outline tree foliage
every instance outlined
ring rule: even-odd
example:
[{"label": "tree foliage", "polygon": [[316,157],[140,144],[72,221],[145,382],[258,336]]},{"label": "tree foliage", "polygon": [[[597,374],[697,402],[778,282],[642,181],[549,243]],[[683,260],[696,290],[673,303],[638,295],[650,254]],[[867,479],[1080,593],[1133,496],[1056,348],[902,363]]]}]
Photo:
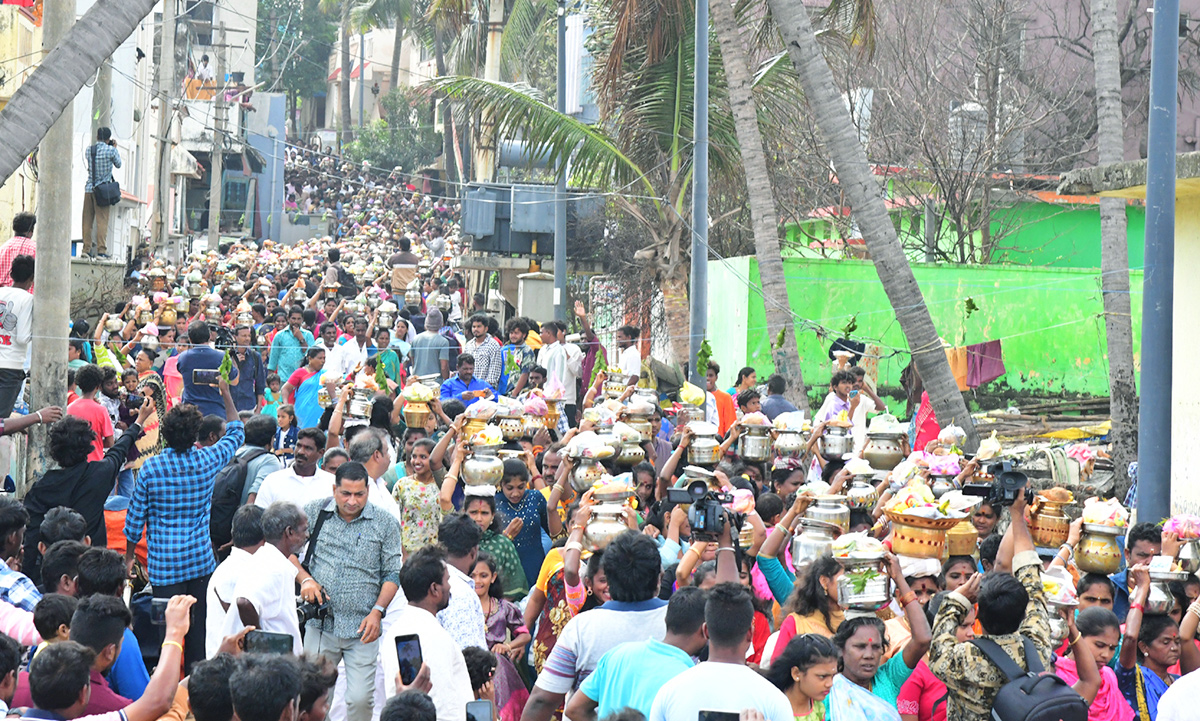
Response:
[{"label": "tree foliage", "polygon": [[355,162],[365,161],[376,167],[387,168],[400,167],[407,171],[430,163],[441,148],[441,137],[431,126],[423,124],[424,115],[421,111],[426,99],[422,93],[406,88],[398,88],[381,97],[380,103],[384,117],[363,129],[356,140],[346,147],[346,155]]},{"label": "tree foliage", "polygon": [[258,0],[258,20],[256,58],[266,75],[268,90],[285,92],[301,98],[309,98],[326,92],[329,56],[337,40],[337,28],[328,15],[321,13],[318,0]]}]

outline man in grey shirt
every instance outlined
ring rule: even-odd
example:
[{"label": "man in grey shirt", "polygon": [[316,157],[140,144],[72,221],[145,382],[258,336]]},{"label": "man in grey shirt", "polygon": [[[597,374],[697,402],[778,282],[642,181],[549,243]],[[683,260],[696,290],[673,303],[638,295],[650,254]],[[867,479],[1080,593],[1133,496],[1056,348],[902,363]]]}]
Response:
[{"label": "man in grey shirt", "polygon": [[450,376],[450,341],[439,333],[443,323],[443,316],[439,309],[434,308],[429,311],[425,319],[425,330],[414,338],[411,349],[413,374],[418,376],[439,375],[444,380]]},{"label": "man in grey shirt", "polygon": [[305,601],[312,603],[330,602],[328,617],[306,621],[304,652],[310,655],[322,654],[333,664],[344,661],[346,668],[346,721],[368,721],[372,718],[379,639],[383,614],[397,591],[401,564],[401,539],[399,523],[394,516],[368,501],[370,475],[362,464],[349,461],[340,466],[335,475],[333,497],[309,502],[304,509],[309,519],[310,538],[303,564],[311,574],[301,571],[301,593]]},{"label": "man in grey shirt", "polygon": [[277,426],[275,418],[264,414],[257,414],[250,417],[245,423],[245,443],[235,452],[235,461],[254,455],[248,462],[246,480],[241,492],[241,504],[245,505],[253,502],[264,479],[273,472],[283,469],[283,464],[272,452],[271,448],[275,435]]}]

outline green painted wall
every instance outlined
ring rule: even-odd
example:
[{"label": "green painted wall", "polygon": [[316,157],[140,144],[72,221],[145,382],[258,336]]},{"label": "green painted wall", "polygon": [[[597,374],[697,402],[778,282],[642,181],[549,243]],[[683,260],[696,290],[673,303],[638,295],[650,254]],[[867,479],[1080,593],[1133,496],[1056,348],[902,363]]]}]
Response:
[{"label": "green painted wall", "polygon": [[[1100,266],[1100,230],[1099,209],[1097,205],[1070,205],[1036,202],[1022,202],[1011,207],[994,210],[993,234],[999,237],[999,247],[993,254],[995,262],[1030,266],[1092,269]],[[1141,268],[1143,264],[1145,209],[1139,205],[1128,205],[1126,210],[1130,268]],[[827,238],[837,234],[833,224],[822,219],[804,222],[802,234],[800,225],[790,224],[785,228],[787,241],[794,246],[807,244],[812,237]],[[923,218],[919,212],[891,213],[900,235],[908,243],[920,243],[923,236]],[[797,257],[821,257],[821,253],[805,247],[800,247],[791,252]],[[915,252],[909,259],[913,262],[922,262],[924,256]],[[944,233],[953,233],[948,224]]]},{"label": "green painted wall", "polygon": [[[987,388],[994,391],[1005,387],[1038,394],[1063,392],[1108,395],[1104,329],[1097,269],[1035,268],[1008,265],[966,266],[917,264],[912,267],[941,337],[955,346],[1002,339],[1007,375]],[[830,330],[835,336],[823,338],[797,320],[799,354],[805,381],[811,386],[825,386],[829,377],[828,345],[857,313],[856,337],[877,339],[892,349],[908,349],[872,262],[789,258],[784,260],[790,310],[798,316]],[[762,382],[771,368],[763,301],[746,283],[759,283],[756,259],[741,257],[709,264],[709,336],[715,358],[722,368],[722,381],[731,385],[740,366],[754,365]],[[898,386],[900,370],[910,361],[906,352],[880,362],[880,381],[887,386]],[[1142,271],[1131,273],[1135,351],[1140,345]],[[978,309],[966,318],[965,298],[971,298]]]}]

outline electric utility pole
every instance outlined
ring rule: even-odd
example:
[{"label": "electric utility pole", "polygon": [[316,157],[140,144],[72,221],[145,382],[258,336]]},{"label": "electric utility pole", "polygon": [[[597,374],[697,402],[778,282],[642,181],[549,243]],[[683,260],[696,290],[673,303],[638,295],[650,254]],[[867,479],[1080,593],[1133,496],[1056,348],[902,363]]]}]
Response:
[{"label": "electric utility pole", "polygon": [[[39,152],[39,176],[37,184],[37,254],[35,268],[35,311],[33,315],[31,367],[38,370],[30,376],[31,408],[36,409],[51,405],[66,406],[67,384],[67,335],[70,321],[71,273],[70,249],[73,212],[72,179],[74,131],[72,102],[65,110],[42,140]],[[43,27],[43,58],[69,33],[76,20],[76,0],[47,0],[44,6]],[[32,426],[29,447],[36,450],[30,454],[28,470],[32,477],[40,476],[49,462],[44,454],[47,426],[39,425]]]},{"label": "electric utility pole", "polygon": [[160,31],[161,36],[159,65],[157,71],[157,88],[159,107],[157,176],[156,180],[154,220],[151,251],[163,253],[169,244],[171,203],[170,197],[172,184],[171,163],[172,148],[171,135],[175,87],[175,66],[176,0],[163,0],[163,16]]},{"label": "electric utility pole", "polygon": [[214,126],[212,130],[213,143],[210,163],[211,167],[208,230],[209,249],[214,250],[219,246],[223,180],[223,156],[225,140],[225,117],[226,105],[224,96],[226,83],[226,30],[224,20],[218,25],[216,46],[217,52],[215,75],[217,82],[217,91],[214,97]]}]

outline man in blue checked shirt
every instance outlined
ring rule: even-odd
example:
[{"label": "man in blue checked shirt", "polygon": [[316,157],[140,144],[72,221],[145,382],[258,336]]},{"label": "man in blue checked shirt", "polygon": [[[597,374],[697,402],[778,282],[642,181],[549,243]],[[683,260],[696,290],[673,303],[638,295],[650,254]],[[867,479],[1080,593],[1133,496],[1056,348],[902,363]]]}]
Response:
[{"label": "man in blue checked shirt", "polygon": [[[109,259],[106,244],[109,227],[111,206],[101,206],[95,202],[93,192],[95,184],[102,184],[113,180],[113,168],[121,168],[121,158],[110,128],[101,126],[97,131],[97,142],[87,148],[85,152],[85,161],[88,172],[85,187],[82,226],[83,252],[87,255],[104,259]],[[93,226],[95,241],[95,256],[92,250]]]},{"label": "man in blue checked shirt", "polygon": [[33,611],[41,596],[34,583],[21,572],[13,570],[6,561],[12,558],[20,559],[25,529],[30,517],[23,505],[12,496],[0,496],[0,557],[0,600],[29,612]]},{"label": "man in blue checked shirt", "polygon": [[148,571],[156,599],[188,594],[198,599],[193,608],[191,627],[186,637],[184,656],[186,670],[205,658],[206,616],[206,596],[209,579],[216,566],[209,526],[214,482],[217,472],[232,460],[237,449],[244,441],[245,434],[227,382],[219,377],[218,388],[225,407],[226,433],[216,444],[203,448],[195,447],[202,415],[194,405],[182,404],[170,410],[162,420],[160,431],[165,443],[163,451],[145,462],[138,477],[128,509],[124,531],[127,541],[126,564],[132,572],[135,548],[145,528],[148,542]]}]

